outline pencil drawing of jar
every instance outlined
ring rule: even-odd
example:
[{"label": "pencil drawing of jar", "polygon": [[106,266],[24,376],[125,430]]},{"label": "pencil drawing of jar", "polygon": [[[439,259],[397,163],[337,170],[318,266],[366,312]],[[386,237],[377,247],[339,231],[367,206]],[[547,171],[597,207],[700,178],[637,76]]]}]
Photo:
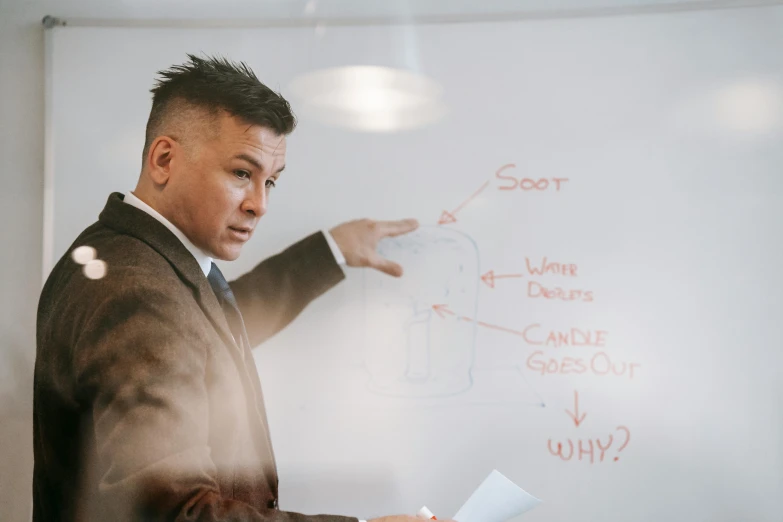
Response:
[{"label": "pencil drawing of jar", "polygon": [[378,249],[381,255],[402,265],[405,273],[401,278],[394,278],[376,271],[365,271],[365,366],[370,376],[369,389],[376,394],[404,397],[443,397],[466,392],[472,385],[471,371],[474,357],[479,269],[478,250],[470,237],[458,231],[441,227],[434,226],[420,228],[411,234],[383,240]]}]

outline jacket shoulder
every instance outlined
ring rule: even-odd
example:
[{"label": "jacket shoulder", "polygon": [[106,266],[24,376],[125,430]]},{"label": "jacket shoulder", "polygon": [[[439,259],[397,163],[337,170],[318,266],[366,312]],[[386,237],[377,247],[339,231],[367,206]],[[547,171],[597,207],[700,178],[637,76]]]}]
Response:
[{"label": "jacket shoulder", "polygon": [[[61,324],[64,314],[78,325],[78,318],[83,317],[101,303],[118,296],[132,294],[143,296],[146,292],[169,295],[174,300],[192,295],[192,291],[165,257],[141,239],[117,232],[99,223],[95,223],[86,229],[74,242],[59,260],[48,277],[41,294],[38,307],[39,333],[49,320],[55,318]],[[94,248],[96,259],[104,263],[105,271],[102,277],[92,279],[86,274],[83,266],[72,258],[73,250],[82,246]]]}]

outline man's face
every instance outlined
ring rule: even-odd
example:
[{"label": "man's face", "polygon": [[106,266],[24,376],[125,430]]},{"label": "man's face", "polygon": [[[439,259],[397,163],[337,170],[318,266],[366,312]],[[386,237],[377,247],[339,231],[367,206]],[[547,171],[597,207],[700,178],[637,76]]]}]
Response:
[{"label": "man's face", "polygon": [[224,260],[234,260],[239,257],[242,246],[250,239],[259,220],[266,212],[269,194],[285,165],[286,139],[267,128],[245,124],[235,117],[224,114],[218,116],[217,131],[191,137],[172,163],[172,170],[166,189],[171,191],[171,216],[174,223],[198,247],[213,257]]}]

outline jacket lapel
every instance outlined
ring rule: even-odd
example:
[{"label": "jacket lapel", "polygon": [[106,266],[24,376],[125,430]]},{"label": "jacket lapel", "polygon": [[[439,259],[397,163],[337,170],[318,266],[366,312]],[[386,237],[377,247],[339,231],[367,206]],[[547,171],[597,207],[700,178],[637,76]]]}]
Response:
[{"label": "jacket lapel", "polygon": [[167,260],[178,274],[181,280],[193,290],[198,303],[225,343],[239,359],[239,363],[243,365],[243,348],[234,340],[226,318],[215,295],[197,261],[176,236],[156,219],[139,209],[124,203],[122,193],[112,193],[99,217],[101,223],[121,233],[132,236],[148,244]]},{"label": "jacket lapel", "polygon": [[112,193],[99,217],[101,223],[121,233],[133,236],[148,244],[167,260],[178,274],[181,280],[191,288],[201,308],[212,324],[231,353],[242,379],[248,401],[248,411],[251,415],[251,422],[260,435],[255,438],[261,456],[265,454],[264,445],[271,456],[273,469],[276,468],[257,371],[249,348],[242,339],[234,339],[226,317],[207,279],[197,261],[174,234],[156,219],[139,209],[124,203],[122,193]]}]

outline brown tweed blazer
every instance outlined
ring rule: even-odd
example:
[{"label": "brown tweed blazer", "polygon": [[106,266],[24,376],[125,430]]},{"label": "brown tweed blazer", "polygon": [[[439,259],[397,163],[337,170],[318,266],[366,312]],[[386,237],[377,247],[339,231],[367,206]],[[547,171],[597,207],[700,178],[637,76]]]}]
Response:
[{"label": "brown tweed blazer", "polygon": [[[34,521],[254,521],[277,522],[356,522],[355,517],[309,516],[277,510],[278,479],[261,390],[252,354],[235,343],[220,305],[197,262],[177,238],[156,219],[122,201],[122,194],[112,193],[97,222],[86,229],[56,265],[42,290],[37,319],[37,353],[34,389]],[[268,259],[231,284],[242,312],[252,347],[257,345],[289,324],[309,303],[344,278],[322,233],[317,233]],[[106,276],[98,280],[87,279],[71,257],[72,248],[91,245],[108,267]]]}]

